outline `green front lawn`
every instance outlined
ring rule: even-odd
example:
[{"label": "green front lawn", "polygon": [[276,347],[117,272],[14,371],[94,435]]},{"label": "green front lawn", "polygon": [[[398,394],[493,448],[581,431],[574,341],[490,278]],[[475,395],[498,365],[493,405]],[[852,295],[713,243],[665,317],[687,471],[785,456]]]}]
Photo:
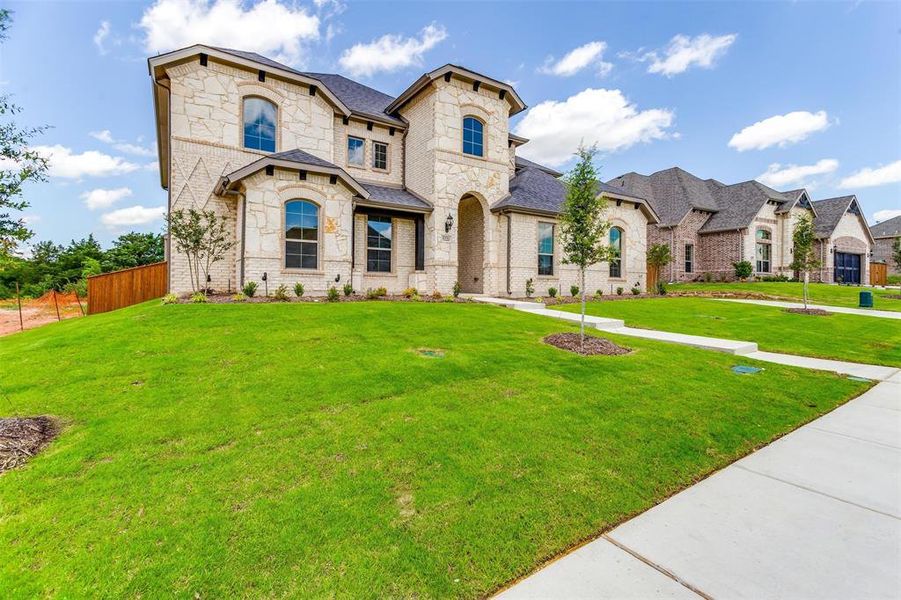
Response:
[{"label": "green front lawn", "polygon": [[[809,299],[811,303],[855,308],[859,306],[859,292],[866,290],[872,291],[874,296],[874,308],[880,310],[901,311],[901,299],[887,298],[883,296],[901,294],[898,288],[880,289],[851,286],[844,286],[816,283],[809,283]],[[762,294],[790,301],[801,301],[803,296],[802,283],[788,282],[727,282],[725,283],[689,283],[668,285],[668,289],[673,293],[688,292],[748,293]]]},{"label": "green front lawn", "polygon": [[[612,337],[636,351],[627,356],[585,358],[542,344],[543,335],[573,327],[541,316],[481,305],[370,302],[333,304],[144,305],[0,338],[0,415],[55,414],[67,424],[60,438],[25,467],[0,475],[0,586],[4,597],[417,597],[479,597],[534,569],[544,560],[649,507],[744,454],[862,392],[868,385],[829,374],[766,364],[758,375],[735,375],[729,367],[746,360],[672,345]],[[443,358],[421,356],[422,347],[443,351]]]},{"label": "green front lawn", "polygon": [[[701,298],[669,298],[592,302],[587,305],[587,314],[622,319],[629,326],[680,333],[756,342],[761,350],[849,361],[901,367],[901,321],[897,320],[838,314],[827,316],[813,316],[788,313],[782,308],[735,303]],[[573,312],[581,312],[578,303],[554,307]]]}]

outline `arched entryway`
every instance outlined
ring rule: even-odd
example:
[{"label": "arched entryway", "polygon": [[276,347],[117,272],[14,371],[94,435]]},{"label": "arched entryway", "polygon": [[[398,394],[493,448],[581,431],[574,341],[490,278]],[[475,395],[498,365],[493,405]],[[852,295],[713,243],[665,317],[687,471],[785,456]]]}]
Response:
[{"label": "arched entryway", "polygon": [[484,292],[484,230],[485,220],[483,207],[479,199],[471,195],[466,195],[460,201],[458,207],[457,250],[458,279],[463,293],[469,293],[480,294]]}]

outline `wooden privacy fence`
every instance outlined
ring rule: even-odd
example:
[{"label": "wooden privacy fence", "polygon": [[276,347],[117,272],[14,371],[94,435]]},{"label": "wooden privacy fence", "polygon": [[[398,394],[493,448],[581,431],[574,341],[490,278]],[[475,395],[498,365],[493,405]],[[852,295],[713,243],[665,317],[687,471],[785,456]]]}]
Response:
[{"label": "wooden privacy fence", "polygon": [[887,282],[887,263],[881,263],[871,262],[869,265],[870,270],[869,281],[870,285],[886,286]]},{"label": "wooden privacy fence", "polygon": [[167,291],[167,264],[166,261],[88,277],[88,314],[95,314],[114,310],[163,296]]}]

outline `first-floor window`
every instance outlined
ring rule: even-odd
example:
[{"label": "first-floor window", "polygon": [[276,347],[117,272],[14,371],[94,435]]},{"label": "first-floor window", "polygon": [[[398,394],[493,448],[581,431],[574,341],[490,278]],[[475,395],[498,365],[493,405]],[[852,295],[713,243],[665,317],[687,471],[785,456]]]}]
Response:
[{"label": "first-floor window", "polygon": [[553,275],[554,241],[554,224],[550,223],[538,222],[538,275]]},{"label": "first-floor window", "polygon": [[392,225],[392,221],[390,217],[370,216],[367,221],[367,270],[371,272],[391,272]]},{"label": "first-floor window", "polygon": [[622,229],[618,227],[612,227],[609,233],[609,244],[613,255],[612,256],[609,263],[609,276],[615,278],[621,278],[622,237],[623,233]]},{"label": "first-floor window", "polygon": [[319,218],[319,207],[308,200],[296,200],[285,203],[285,267],[295,269],[314,269],[318,268]]},{"label": "first-floor window", "polygon": [[756,272],[769,273],[771,266],[771,236],[770,232],[764,229],[758,229],[756,232]]},{"label": "first-floor window", "polygon": [[388,145],[380,142],[373,142],[373,168],[380,170],[388,170]]},{"label": "first-floor window", "polygon": [[693,244],[686,244],[685,247],[685,269],[684,269],[686,273],[693,273],[693,251],[694,247]]}]

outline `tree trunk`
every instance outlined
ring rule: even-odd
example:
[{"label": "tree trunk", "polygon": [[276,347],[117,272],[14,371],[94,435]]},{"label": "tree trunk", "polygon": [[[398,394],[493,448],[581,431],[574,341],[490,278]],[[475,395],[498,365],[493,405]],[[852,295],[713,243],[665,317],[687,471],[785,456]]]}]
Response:
[{"label": "tree trunk", "polygon": [[581,295],[581,309],[580,332],[580,347],[584,352],[584,340],[585,318],[586,309],[585,280],[585,269],[584,267],[580,269],[580,275],[581,283],[580,287]]}]

